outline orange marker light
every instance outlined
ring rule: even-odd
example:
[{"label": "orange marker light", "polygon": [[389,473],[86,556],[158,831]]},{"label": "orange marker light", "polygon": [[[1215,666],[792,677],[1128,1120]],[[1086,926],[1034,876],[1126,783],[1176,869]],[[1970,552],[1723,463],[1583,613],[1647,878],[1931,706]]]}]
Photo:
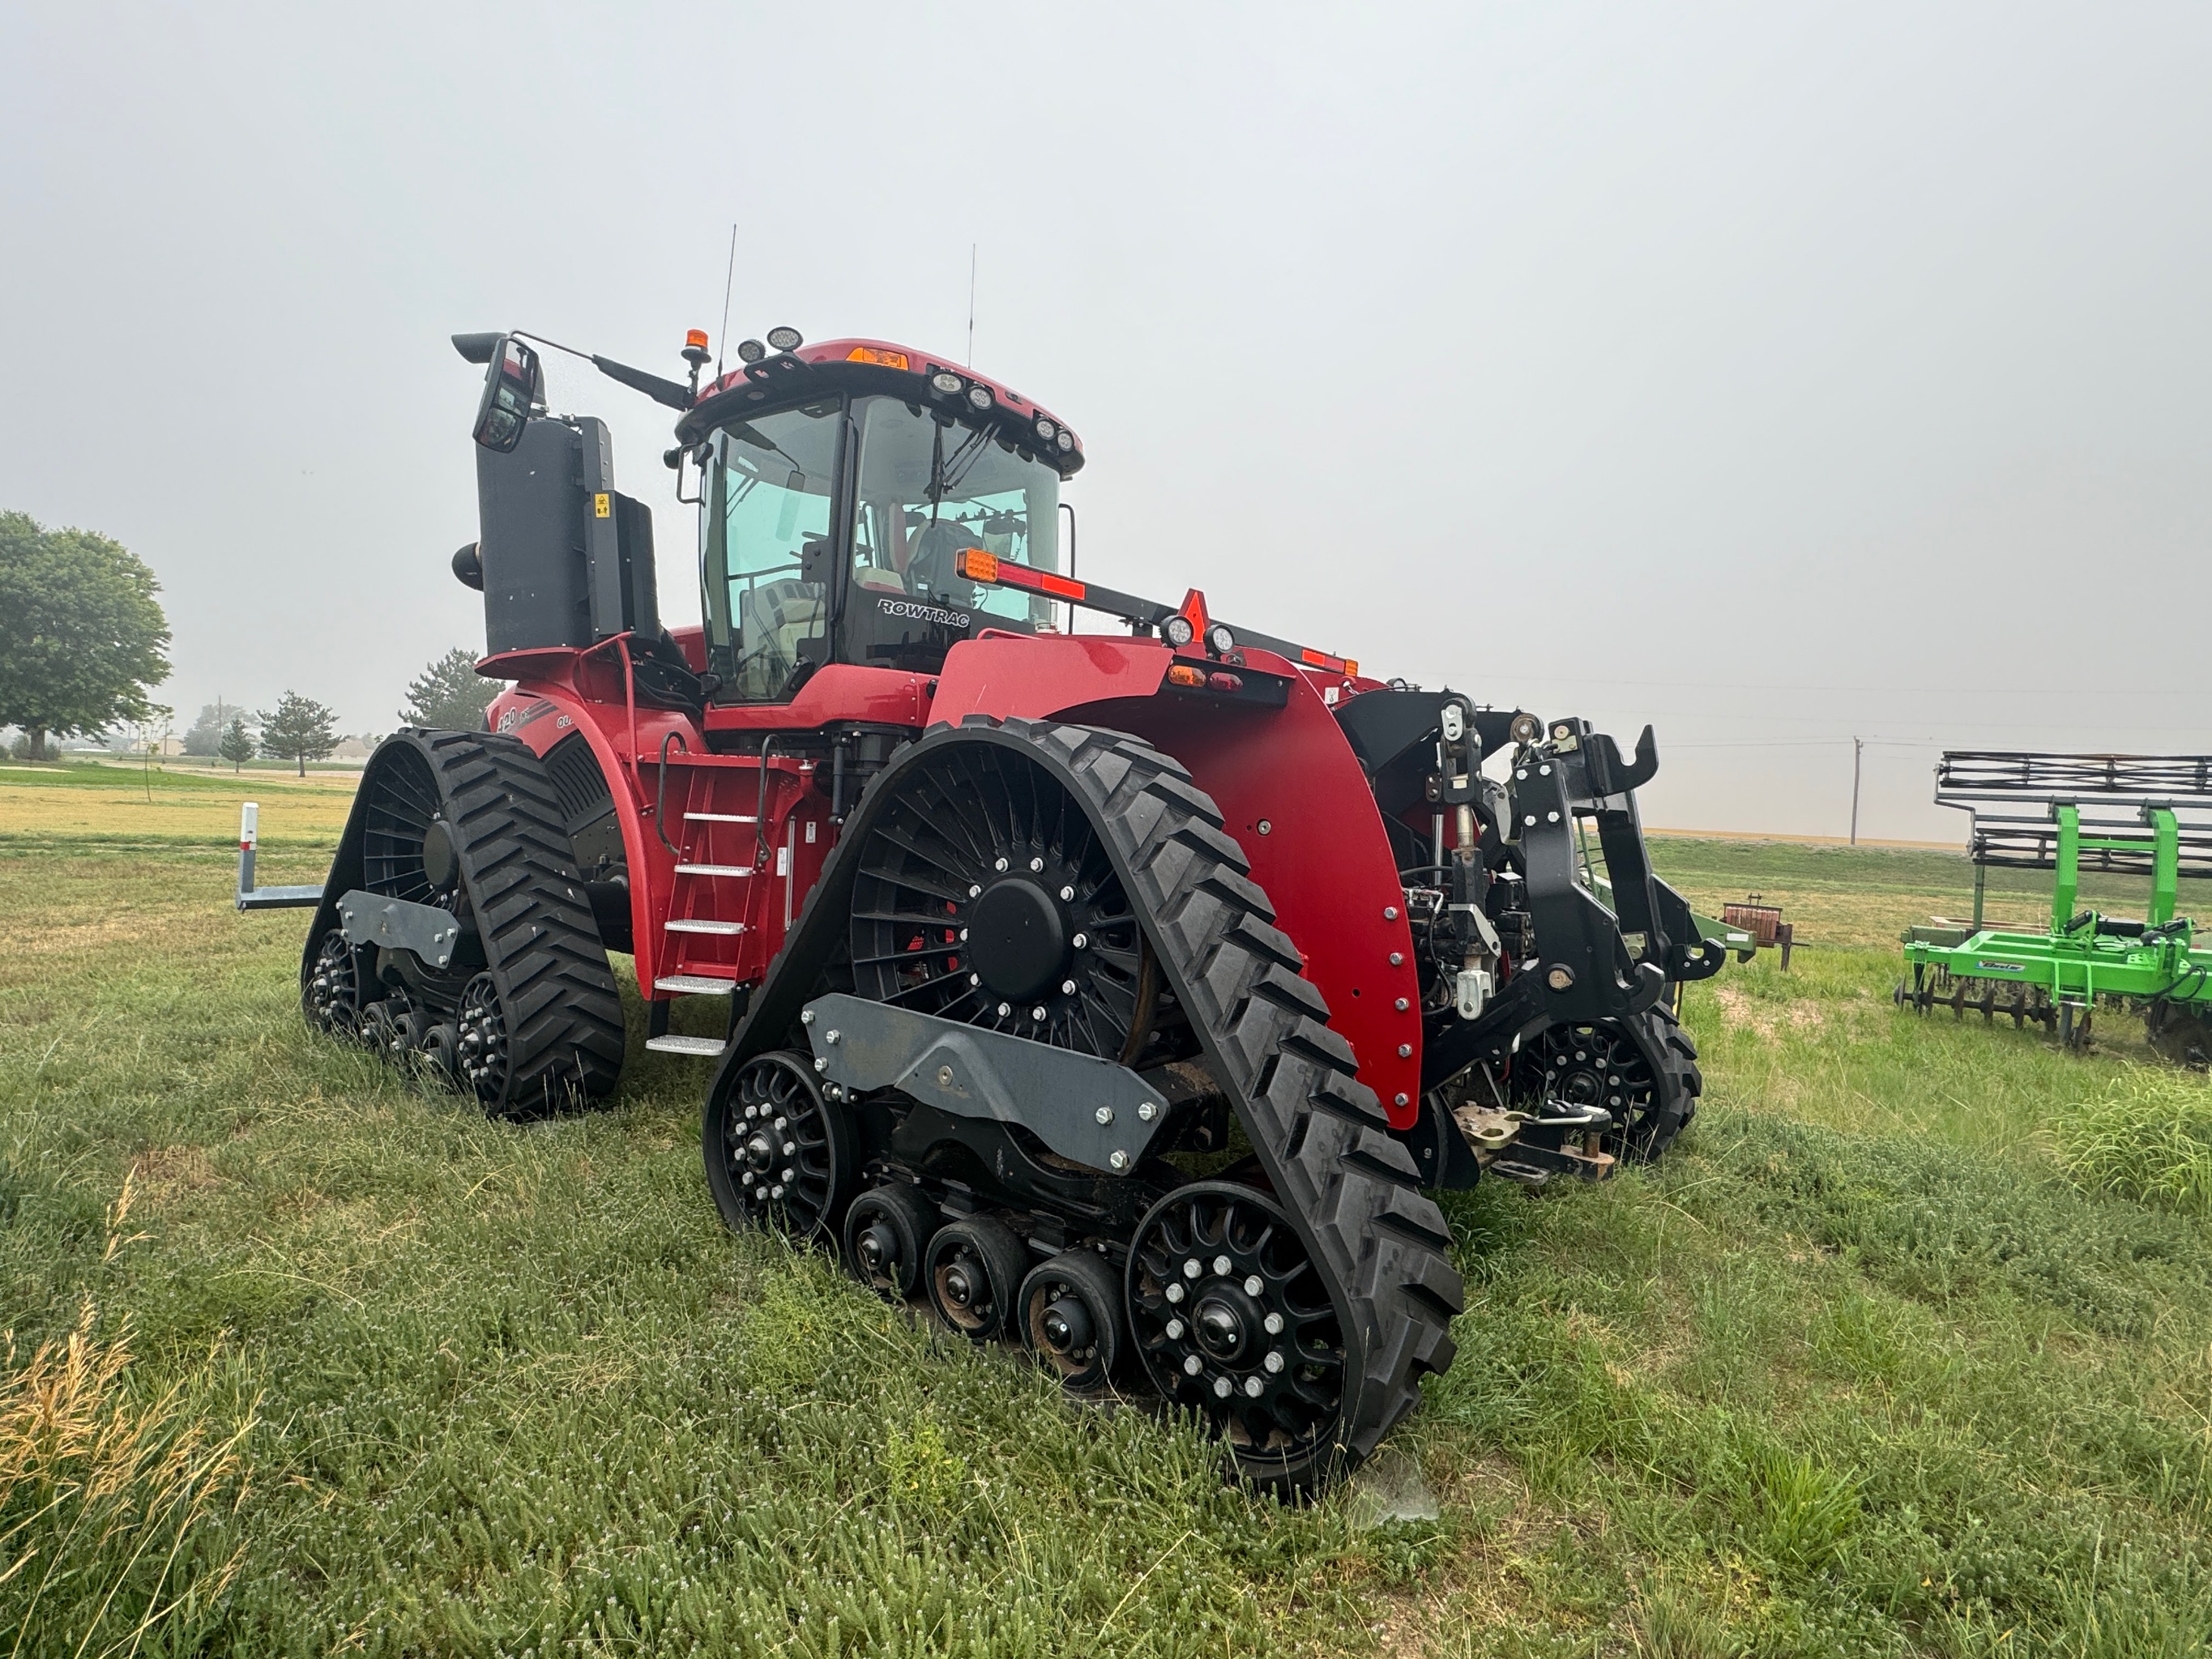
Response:
[{"label": "orange marker light", "polygon": [[957,556],[956,567],[960,574],[972,580],[986,583],[995,583],[999,577],[999,559],[995,555],[977,547],[963,550]]},{"label": "orange marker light", "polygon": [[1170,684],[1190,688],[1203,688],[1206,683],[1206,675],[1203,671],[1186,664],[1176,663],[1168,669],[1166,678]]},{"label": "orange marker light", "polygon": [[865,346],[856,346],[848,352],[847,361],[868,363],[904,371],[911,369],[910,360],[906,353]]}]

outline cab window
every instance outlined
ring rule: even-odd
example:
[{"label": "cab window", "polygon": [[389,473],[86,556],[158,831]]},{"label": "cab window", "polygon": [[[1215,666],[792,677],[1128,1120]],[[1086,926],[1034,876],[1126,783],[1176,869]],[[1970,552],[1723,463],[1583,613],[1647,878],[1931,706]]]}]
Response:
[{"label": "cab window", "polygon": [[935,672],[951,645],[987,626],[1027,630],[1051,622],[1051,602],[1012,589],[978,586],[958,574],[957,555],[975,547],[1033,568],[1057,571],[1059,475],[986,431],[939,416],[917,404],[880,395],[855,401],[854,427],[859,443],[852,561],[838,651],[842,660]]},{"label": "cab window", "polygon": [[832,551],[832,508],[838,459],[842,400],[833,399],[732,424],[716,434],[702,518],[702,575],[710,668],[722,678],[721,701],[782,701],[791,695],[803,667],[826,660]]}]

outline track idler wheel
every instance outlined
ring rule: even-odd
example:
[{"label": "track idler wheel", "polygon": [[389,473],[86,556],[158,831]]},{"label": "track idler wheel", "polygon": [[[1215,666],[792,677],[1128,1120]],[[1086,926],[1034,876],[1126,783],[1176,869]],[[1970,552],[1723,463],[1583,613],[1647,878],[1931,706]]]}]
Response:
[{"label": "track idler wheel", "polygon": [[892,1303],[902,1304],[914,1295],[920,1285],[926,1251],[939,1224],[937,1208],[918,1188],[900,1182],[872,1188],[853,1200],[847,1212],[843,1231],[844,1258],[855,1276]]},{"label": "track idler wheel", "polygon": [[303,983],[303,1006],[309,1022],[315,1028],[337,1036],[353,1036],[358,1032],[361,1018],[359,965],[356,952],[341,928],[331,928],[322,935]]},{"label": "track idler wheel", "polygon": [[1255,1189],[1223,1182],[1199,1182],[1176,1189],[1158,1203],[1139,1224],[1131,1251],[1126,1291],[1135,1346],[1155,1386],[1176,1405],[1198,1412],[1231,1449],[1241,1472],[1258,1484],[1287,1492],[1310,1489],[1336,1454],[1346,1376],[1346,1343],[1327,1289],[1297,1231],[1274,1201]]},{"label": "track idler wheel", "polygon": [[986,1217],[970,1217],[946,1223],[931,1240],[926,1257],[926,1280],[932,1304],[952,1328],[978,1343],[992,1340],[1010,1330],[1029,1255],[1020,1239],[1006,1225]]},{"label": "track idler wheel", "polygon": [[1034,1358],[1056,1373],[1069,1392],[1094,1394],[1109,1384],[1127,1346],[1122,1284],[1109,1266],[1093,1252],[1076,1249],[1063,1252],[1031,1269],[1020,1285],[1018,1300],[1023,1341]]},{"label": "track idler wheel", "polygon": [[507,1031],[495,981],[488,974],[474,976],[464,988],[455,1021],[457,1068],[459,1082],[489,1109],[507,1096],[510,1077]]},{"label": "track idler wheel", "polygon": [[823,1098],[808,1061],[788,1051],[775,1050],[750,1059],[707,1116],[708,1170],[719,1206],[732,1227],[769,1227],[800,1242],[834,1241],[854,1174],[851,1133],[842,1109]]}]

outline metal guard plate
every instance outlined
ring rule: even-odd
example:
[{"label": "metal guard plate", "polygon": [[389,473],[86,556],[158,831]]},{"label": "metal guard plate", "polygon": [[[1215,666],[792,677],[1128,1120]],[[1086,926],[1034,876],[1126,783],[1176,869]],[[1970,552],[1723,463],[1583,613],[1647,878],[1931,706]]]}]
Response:
[{"label": "metal guard plate", "polygon": [[809,1039],[825,1079],[863,1094],[890,1087],[956,1115],[1021,1124],[1060,1156],[1113,1175],[1134,1172],[1167,1117],[1168,1101],[1136,1073],[1109,1060],[842,994],[833,994],[807,1004]]}]

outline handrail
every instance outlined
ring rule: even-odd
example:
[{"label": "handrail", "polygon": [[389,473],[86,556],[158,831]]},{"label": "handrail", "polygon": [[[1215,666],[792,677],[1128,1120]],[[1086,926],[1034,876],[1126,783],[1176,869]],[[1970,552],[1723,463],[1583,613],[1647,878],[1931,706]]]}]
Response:
[{"label": "handrail", "polygon": [[669,746],[672,742],[682,744],[684,753],[688,757],[690,752],[688,744],[681,731],[672,728],[664,735],[660,748],[654,817],[656,833],[672,855],[680,862],[684,856],[681,848],[668,837],[665,830],[665,790]]}]

